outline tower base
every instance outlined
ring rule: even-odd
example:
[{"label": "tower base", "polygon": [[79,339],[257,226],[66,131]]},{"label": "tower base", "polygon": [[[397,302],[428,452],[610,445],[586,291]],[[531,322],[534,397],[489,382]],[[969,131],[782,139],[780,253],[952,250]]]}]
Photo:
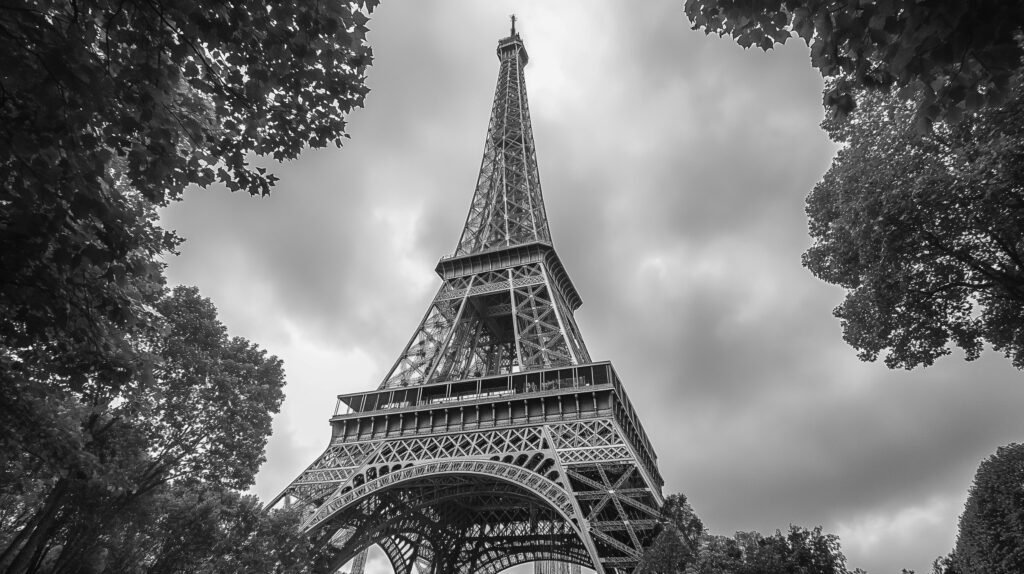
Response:
[{"label": "tower base", "polygon": [[337,566],[344,564],[372,544],[379,544],[398,574],[412,574],[413,568],[432,573],[495,573],[517,564],[536,561],[555,561],[593,568],[600,573],[631,573],[658,529],[659,509],[663,501],[654,452],[610,363],[605,362],[427,385],[342,395],[332,421],[332,444],[276,499],[304,504],[309,510],[303,528],[330,538],[338,549]]}]

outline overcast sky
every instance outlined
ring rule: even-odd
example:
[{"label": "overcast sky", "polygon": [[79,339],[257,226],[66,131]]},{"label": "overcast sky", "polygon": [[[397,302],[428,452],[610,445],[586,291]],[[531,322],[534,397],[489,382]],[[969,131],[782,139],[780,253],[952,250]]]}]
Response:
[{"label": "overcast sky", "polygon": [[288,393],[254,489],[265,501],[283,489],[326,446],[335,394],[374,389],[399,354],[441,281],[432,272],[437,259],[454,251],[475,185],[498,68],[496,41],[508,33],[508,14],[515,12],[530,56],[526,77],[544,195],[555,245],[585,303],[575,314],[593,359],[613,361],[657,451],[667,493],[683,492],[713,534],[819,525],[840,536],[849,565],[877,574],[912,568],[922,573],[954,544],[956,523],[977,465],[999,446],[1024,437],[1024,380],[992,351],[970,364],[957,352],[927,369],[907,372],[857,360],[831,314],[844,292],[817,280],[799,264],[808,245],[803,199],[828,167],[836,149],[821,131],[821,81],[800,42],[766,53],[690,30],[679,0],[636,2],[421,2],[386,0],[369,23],[375,56],[365,108],[352,114],[345,148],[306,152],[298,161],[273,167],[281,181],[270,198],[256,199],[222,190],[194,191],[164,213],[164,222],[188,240],[167,268],[171,284],[193,284],[214,301],[231,333],[244,336],[285,360]]}]

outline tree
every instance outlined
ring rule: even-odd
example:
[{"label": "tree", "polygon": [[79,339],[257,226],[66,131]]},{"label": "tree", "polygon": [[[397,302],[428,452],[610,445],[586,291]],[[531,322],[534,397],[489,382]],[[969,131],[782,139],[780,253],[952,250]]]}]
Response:
[{"label": "tree", "polygon": [[826,120],[822,125],[834,141],[844,144],[828,171],[806,199],[812,245],[803,256],[804,265],[821,279],[848,289],[846,299],[833,313],[843,321],[844,339],[858,350],[861,360],[875,360],[883,351],[889,368],[926,366],[950,352],[951,344],[963,348],[969,361],[978,357],[986,342],[1009,358],[1016,367],[1024,368],[1024,138],[1024,82],[1016,76],[1011,99],[1005,105],[969,115],[954,123],[938,122],[928,135],[911,129],[916,103],[890,94],[864,93],[860,113],[847,118]]},{"label": "tree", "polygon": [[956,558],[955,552],[951,552],[950,554],[936,558],[933,562],[931,574],[961,574]]},{"label": "tree", "polygon": [[756,533],[738,533],[736,538],[743,551],[744,558],[742,566],[736,574],[847,574],[844,557],[841,551],[838,537],[832,534],[824,534],[820,526],[810,530],[791,525],[787,535],[777,530],[773,536],[763,537]]},{"label": "tree", "polygon": [[320,545],[300,531],[301,516],[297,509],[263,511],[258,500],[219,486],[195,481],[182,481],[159,488],[145,505],[136,505],[132,519],[124,522],[104,537],[103,549],[94,560],[97,572],[144,572],[151,574],[241,572],[256,572],[300,574],[325,571],[336,550],[328,545]]},{"label": "tree", "polygon": [[720,535],[706,534],[701,538],[697,562],[693,570],[695,574],[737,574],[743,567],[743,552],[737,540],[742,533],[736,533],[737,538],[732,538]]},{"label": "tree", "polygon": [[[708,533],[683,494],[675,494],[668,497],[662,510],[663,529],[644,554],[636,572],[643,574],[848,574],[837,536],[823,533],[820,527],[809,530],[791,525],[787,534],[776,531],[774,535],[765,537],[756,532],[737,532],[733,538]],[[867,574],[857,569],[852,574]]]},{"label": "tree", "polygon": [[927,120],[942,119],[956,120],[965,112],[1001,104],[1008,94],[1011,76],[1020,67],[1023,50],[1020,38],[1024,24],[1024,3],[999,0],[980,0],[968,3],[957,0],[936,0],[925,2],[902,0],[834,2],[823,0],[686,0],[685,11],[694,28],[734,38],[742,47],[757,46],[765,50],[786,42],[795,32],[811,48],[811,63],[827,80],[833,80],[823,102],[840,116],[854,110],[857,89],[898,89],[921,93],[920,117]]},{"label": "tree", "polygon": [[959,523],[959,531],[954,552],[955,571],[959,574],[1007,574],[1024,572],[1024,444],[1014,443],[1000,448],[979,466]]},{"label": "tree", "polygon": [[[791,526],[787,534],[777,531],[773,535],[764,536],[756,532],[738,532],[731,538],[718,535],[706,535],[702,538],[696,564],[692,570],[693,574],[850,574],[846,567],[837,536],[823,533],[820,527],[809,530],[796,526]],[[862,570],[856,569],[852,574],[864,574]]]},{"label": "tree", "polygon": [[65,456],[78,433],[47,407],[60,402],[66,409],[101,386],[114,393],[150,366],[145,351],[132,346],[132,334],[159,327],[148,309],[163,288],[159,255],[174,251],[178,238],[156,226],[155,208],[181,198],[184,188],[219,181],[230,189],[265,195],[276,178],[248,161],[253,156],[292,159],[307,146],[341,145],[347,113],[362,104],[371,52],[365,40],[367,15],[377,1],[272,3],[231,0],[216,4],[184,0],[84,0],[57,2],[22,0],[0,6],[0,220],[0,436],[28,437],[40,432],[54,435],[38,444],[11,444],[11,452],[30,450],[44,457]]},{"label": "tree", "polygon": [[[16,572],[41,566],[57,572],[94,551],[102,530],[116,523],[123,510],[173,479],[192,477],[235,488],[249,483],[259,463],[274,402],[280,400],[280,364],[245,341],[228,339],[203,315],[213,308],[183,294],[179,300],[210,339],[169,348],[167,306],[160,256],[173,252],[180,239],[156,225],[156,208],[181,198],[185,187],[219,182],[231,189],[266,195],[276,178],[248,161],[254,156],[286,160],[306,148],[342,144],[346,114],[362,104],[371,52],[365,40],[367,16],[377,1],[261,3],[230,0],[217,4],[155,0],[48,2],[22,0],[0,6],[0,498],[0,569]],[[240,421],[230,436],[222,430]],[[211,417],[226,408],[224,420]]]},{"label": "tree", "polygon": [[666,498],[661,512],[663,528],[643,556],[638,569],[639,574],[671,574],[680,573],[696,561],[699,542],[705,528],[683,494],[674,494]]},{"label": "tree", "polygon": [[161,298],[154,307],[164,326],[137,343],[158,357],[148,377],[127,382],[117,395],[96,396],[94,401],[63,412],[66,426],[82,429],[74,457],[36,461],[30,452],[14,470],[31,473],[21,479],[28,487],[6,489],[3,506],[18,509],[1,538],[0,569],[11,573],[33,571],[45,564],[50,572],[74,571],[72,567],[99,553],[109,532],[124,527],[124,518],[172,481],[202,485],[206,489],[245,488],[251,484],[263,458],[263,449],[271,430],[271,414],[278,411],[283,398],[284,377],[281,362],[240,337],[229,338],[211,302],[199,296],[197,289],[180,287]]}]

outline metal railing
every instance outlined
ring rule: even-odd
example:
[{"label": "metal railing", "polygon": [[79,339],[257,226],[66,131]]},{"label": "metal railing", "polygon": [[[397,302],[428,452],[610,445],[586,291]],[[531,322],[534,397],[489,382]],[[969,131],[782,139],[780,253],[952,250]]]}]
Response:
[{"label": "metal railing", "polygon": [[494,400],[499,398],[558,391],[568,389],[611,385],[614,377],[610,362],[529,371],[409,387],[339,395],[334,416],[339,416],[428,407],[432,405]]}]

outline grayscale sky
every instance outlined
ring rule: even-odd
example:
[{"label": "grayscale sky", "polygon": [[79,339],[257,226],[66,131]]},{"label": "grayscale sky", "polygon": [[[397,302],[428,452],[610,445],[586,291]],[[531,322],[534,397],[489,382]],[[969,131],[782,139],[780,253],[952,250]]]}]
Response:
[{"label": "grayscale sky", "polygon": [[[345,148],[305,152],[298,161],[272,166],[281,181],[271,198],[257,199],[216,189],[193,191],[163,214],[163,222],[188,240],[167,267],[171,282],[195,285],[214,301],[231,333],[249,338],[285,360],[288,392],[254,490],[266,500],[277,493],[325,448],[335,394],[375,389],[404,346],[439,284],[432,267],[455,248],[476,180],[498,67],[494,49],[514,11],[531,58],[526,77],[542,182],[555,245],[585,302],[576,315],[593,358],[613,361],[654,443],[668,493],[683,491],[712,533],[819,526],[839,535],[850,566],[890,574],[910,567],[921,573],[954,543],[956,523],[975,469],[998,446],[1024,438],[1024,380],[992,351],[970,364],[957,351],[928,369],[906,372],[856,360],[831,313],[844,293],[814,278],[799,262],[808,241],[803,199],[830,164],[835,148],[821,131],[821,81],[800,41],[765,54],[690,29],[680,1],[387,1],[373,14],[370,37],[375,54],[365,108],[351,115]],[[369,572],[386,572],[378,555]]]}]

